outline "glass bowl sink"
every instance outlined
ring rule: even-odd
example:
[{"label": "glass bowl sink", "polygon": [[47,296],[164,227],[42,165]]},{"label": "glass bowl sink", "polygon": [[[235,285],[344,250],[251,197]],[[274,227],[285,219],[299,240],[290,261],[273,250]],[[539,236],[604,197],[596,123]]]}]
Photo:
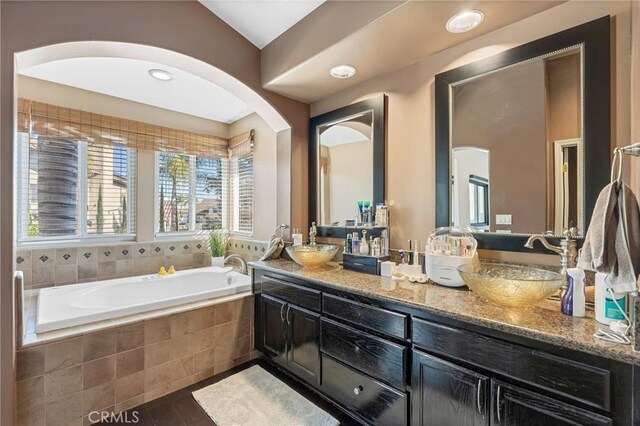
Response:
[{"label": "glass bowl sink", "polygon": [[470,289],[484,299],[497,305],[508,307],[524,307],[533,305],[547,298],[559,289],[565,282],[564,276],[559,273],[537,268],[495,263],[482,263],[478,265],[465,265],[458,267],[458,272]]},{"label": "glass bowl sink", "polygon": [[306,267],[318,267],[323,265],[330,261],[336,254],[340,248],[339,246],[330,244],[317,244],[314,245],[287,246],[286,251],[293,260],[300,265]]}]

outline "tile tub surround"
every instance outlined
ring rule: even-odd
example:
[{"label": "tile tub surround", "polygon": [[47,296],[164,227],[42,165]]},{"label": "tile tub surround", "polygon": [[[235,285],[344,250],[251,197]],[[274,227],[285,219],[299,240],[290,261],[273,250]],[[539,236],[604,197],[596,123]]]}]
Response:
[{"label": "tile tub surround", "polygon": [[229,302],[136,322],[53,342],[27,346],[17,352],[17,387],[18,425],[31,425],[88,424],[88,414],[93,411],[121,412],[150,401],[246,362],[257,356],[253,349],[253,295]]},{"label": "tile tub surround", "polygon": [[176,269],[188,269],[211,265],[208,242],[208,238],[192,238],[173,241],[162,241],[139,243],[131,242],[107,245],[57,248],[19,249],[15,256],[16,269],[24,272],[25,289],[39,288],[148,274],[157,272],[160,267],[174,265]]},{"label": "tile tub surround", "polygon": [[364,274],[345,270],[336,263],[330,263],[318,269],[303,268],[288,260],[274,260],[265,262],[253,262],[253,267],[294,277],[298,277],[319,285],[385,301],[395,302],[411,308],[507,333],[627,363],[640,365],[640,352],[635,352],[631,345],[621,345],[599,342],[593,338],[594,332],[602,326],[595,321],[593,311],[588,311],[586,318],[571,317],[561,314],[558,302],[546,300],[534,306],[526,308],[503,308],[484,301],[472,292],[429,284],[413,284],[406,281],[399,282],[383,277]]},{"label": "tile tub surround", "polygon": [[640,293],[635,298],[635,310],[634,323],[635,329],[633,334],[634,338],[634,350],[640,354]]}]

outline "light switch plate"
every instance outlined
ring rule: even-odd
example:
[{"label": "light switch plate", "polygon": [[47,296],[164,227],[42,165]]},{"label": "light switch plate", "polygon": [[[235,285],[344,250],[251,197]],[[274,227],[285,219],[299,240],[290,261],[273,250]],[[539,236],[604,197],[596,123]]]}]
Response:
[{"label": "light switch plate", "polygon": [[496,225],[511,225],[512,223],[512,216],[509,214],[497,214],[496,217]]}]

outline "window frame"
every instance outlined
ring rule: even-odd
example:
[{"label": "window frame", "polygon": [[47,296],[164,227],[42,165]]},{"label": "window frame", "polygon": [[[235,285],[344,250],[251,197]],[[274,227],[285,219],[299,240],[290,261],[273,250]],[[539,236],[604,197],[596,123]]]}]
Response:
[{"label": "window frame", "polygon": [[[229,194],[228,207],[228,225],[230,234],[241,237],[253,237],[254,231],[255,203],[255,165],[254,161],[255,157],[255,152],[252,150],[250,154],[243,155],[238,157],[229,159],[228,168],[228,185],[227,185]],[[236,211],[234,205],[229,200],[234,199],[238,207],[238,216],[239,218],[239,195],[237,200],[230,195],[235,192],[235,187],[232,188],[237,182],[238,186],[238,196],[239,194],[239,171],[238,174],[238,179],[233,179],[233,161],[238,161],[246,156],[251,156],[251,172],[252,176],[251,199],[251,230],[249,231],[234,229],[235,224]],[[240,220],[238,218],[237,225],[239,225]]]},{"label": "window frame", "polygon": [[[97,235],[87,233],[87,216],[88,188],[87,170],[88,164],[88,141],[70,138],[78,144],[78,196],[77,205],[80,206],[77,221],[78,234],[73,237],[65,236],[37,237],[33,238],[25,237],[28,233],[28,219],[23,221],[23,216],[29,213],[29,202],[30,188],[28,176],[29,172],[29,151],[32,138],[41,136],[24,132],[17,132],[17,150],[16,173],[19,183],[16,187],[16,244],[17,248],[61,247],[84,246],[91,244],[105,244],[132,241],[136,241],[137,233],[136,213],[137,209],[137,176],[138,158],[136,149],[126,147],[128,155],[127,162],[127,168],[128,178],[133,177],[132,183],[127,185],[127,201],[130,207],[127,212],[127,224],[129,233]],[[135,231],[131,232],[132,224],[135,224]]]},{"label": "window frame", "polygon": [[[169,240],[185,236],[194,236],[208,231],[196,229],[197,180],[197,158],[216,158],[209,156],[200,156],[192,154],[183,154],[188,156],[189,160],[189,180],[188,184],[189,198],[189,219],[188,230],[180,231],[172,231],[160,232],[159,226],[160,212],[159,196],[160,196],[159,184],[160,180],[160,155],[166,152],[158,151],[154,151],[154,212],[153,216],[154,224],[154,238],[157,240],[165,239]],[[227,229],[229,224],[228,211],[229,190],[228,186],[228,170],[229,166],[227,161],[226,167],[227,169],[226,173],[223,171],[222,199],[223,213],[222,219],[223,229]],[[226,174],[227,182],[223,182]],[[169,152],[170,154],[181,155],[176,153]],[[220,157],[221,161],[227,160]]]}]

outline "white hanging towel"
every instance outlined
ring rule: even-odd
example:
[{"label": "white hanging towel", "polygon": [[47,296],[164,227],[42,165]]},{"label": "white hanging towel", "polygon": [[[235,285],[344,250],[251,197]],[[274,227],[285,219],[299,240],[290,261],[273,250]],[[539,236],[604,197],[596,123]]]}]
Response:
[{"label": "white hanging towel", "polygon": [[614,181],[605,187],[599,194],[578,262],[578,266],[585,269],[608,274],[612,288],[617,293],[632,292],[638,289],[637,282],[640,271],[640,209],[638,201],[630,188],[622,182]]}]

